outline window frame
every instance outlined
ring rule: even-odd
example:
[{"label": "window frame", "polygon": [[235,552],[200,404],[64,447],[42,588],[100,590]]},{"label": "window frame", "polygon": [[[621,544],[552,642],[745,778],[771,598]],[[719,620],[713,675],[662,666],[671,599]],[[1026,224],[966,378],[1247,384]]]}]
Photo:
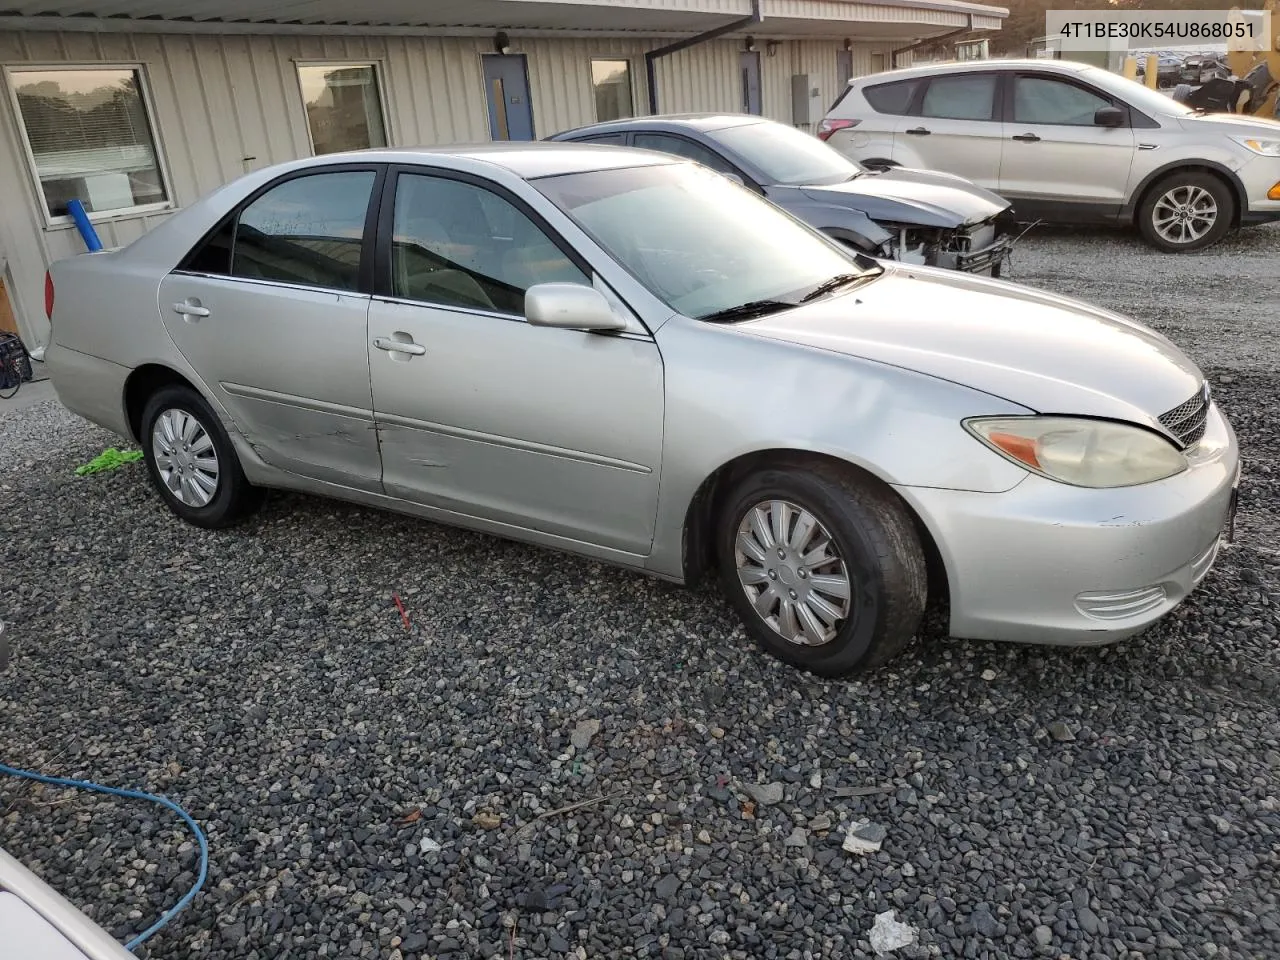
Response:
[{"label": "window frame", "polygon": [[145,64],[139,61],[81,61],[62,63],[31,62],[3,66],[4,80],[25,157],[29,178],[47,230],[59,230],[75,228],[75,220],[69,215],[54,216],[45,197],[29,135],[22,114],[14,75],[43,72],[97,72],[131,70],[135,75],[155,154],[157,171],[167,199],[161,202],[98,212],[85,211],[91,223],[103,223],[141,218],[178,209],[164,145]]},{"label": "window frame", "polygon": [[624,55],[604,55],[598,56],[592,55],[587,58],[586,68],[588,81],[592,94],[593,113],[596,123],[613,121],[601,121],[596,110],[596,86],[593,73],[593,67],[596,62],[624,62],[627,66],[627,81],[631,112],[628,117],[613,118],[617,121],[626,121],[636,119],[638,109],[634,65],[632,58]]},{"label": "window frame", "polygon": [[[1007,75],[998,70],[982,69],[967,71],[957,71],[925,76],[913,94],[907,115],[915,118],[945,122],[974,123],[1002,123],[1005,114],[1006,100],[1010,86],[1007,80]],[[925,116],[922,111],[925,97],[935,81],[971,77],[989,77],[993,80],[991,115],[987,118],[966,118]]]},{"label": "window frame", "polygon": [[449,303],[441,303],[400,296],[394,292],[392,251],[397,191],[401,175],[415,175],[455,181],[487,191],[506,201],[538,228],[594,286],[599,277],[598,271],[544,217],[522,198],[504,186],[483,176],[456,169],[409,163],[388,164],[381,186],[373,259],[374,269],[371,281],[371,297],[377,301],[527,323],[526,315]]},{"label": "window frame", "polygon": [[[316,153],[314,138],[307,109],[306,95],[303,86],[301,72],[303,68],[328,68],[339,69],[347,67],[369,67],[372,71],[374,84],[378,97],[379,110],[385,142],[384,147],[390,147],[394,144],[391,130],[389,106],[383,76],[385,69],[385,62],[381,59],[334,60],[305,58],[293,58],[294,75],[298,91],[303,123],[307,133],[309,151],[312,157],[325,156]],[[371,146],[363,149],[379,149]]]},{"label": "window frame", "polygon": [[[182,256],[169,274],[291,289],[330,292],[338,295],[370,297],[372,291],[376,251],[376,235],[381,204],[384,197],[384,187],[388,174],[388,165],[384,162],[344,162],[309,166],[286,172],[254,190],[237,202],[233,208],[218,219]],[[269,192],[287,182],[306,177],[345,172],[374,172],[375,176],[366,210],[361,248],[361,261],[357,290],[251,277],[242,277],[230,272],[224,274],[185,269],[184,265],[230,223],[232,230],[230,266],[234,271],[236,235],[240,218],[245,209]]]}]

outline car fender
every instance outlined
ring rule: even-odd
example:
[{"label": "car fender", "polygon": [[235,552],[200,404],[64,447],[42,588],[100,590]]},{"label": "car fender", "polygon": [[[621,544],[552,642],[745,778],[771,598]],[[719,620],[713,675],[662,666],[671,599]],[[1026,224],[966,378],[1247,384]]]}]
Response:
[{"label": "car fender", "polygon": [[667,399],[660,487],[654,546],[646,567],[663,576],[682,579],[685,522],[691,505],[706,481],[724,466],[746,455],[768,451],[808,452],[841,460],[887,483],[997,493],[1011,489],[1027,477],[1027,471],[986,450],[960,425],[963,417],[979,415],[1019,415],[1031,412],[1028,408],[977,389],[888,364],[752,335],[749,325],[716,325],[677,316],[664,325],[657,338],[664,360]]},{"label": "car fender", "polygon": [[1231,188],[1237,202],[1237,216],[1248,209],[1248,197],[1246,189],[1234,169],[1221,162],[1198,157],[1194,154],[1167,160],[1160,166],[1144,175],[1132,191],[1129,198],[1121,210],[1121,217],[1130,218],[1136,215],[1137,207],[1148,188],[1161,178],[1177,171],[1196,168],[1209,170],[1223,177]]},{"label": "car fender", "polygon": [[881,249],[883,245],[893,239],[894,234],[862,211],[825,204],[806,204],[788,207],[794,214],[835,239],[852,243],[867,252],[872,253]]}]

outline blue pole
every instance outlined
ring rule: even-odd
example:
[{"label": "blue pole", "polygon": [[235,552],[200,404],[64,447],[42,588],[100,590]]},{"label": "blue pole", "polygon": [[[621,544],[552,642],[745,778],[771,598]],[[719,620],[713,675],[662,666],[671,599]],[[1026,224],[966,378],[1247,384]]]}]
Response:
[{"label": "blue pole", "polygon": [[79,199],[71,199],[68,204],[69,211],[89,251],[98,251],[102,249],[102,244],[95,229],[90,221],[82,203]]}]

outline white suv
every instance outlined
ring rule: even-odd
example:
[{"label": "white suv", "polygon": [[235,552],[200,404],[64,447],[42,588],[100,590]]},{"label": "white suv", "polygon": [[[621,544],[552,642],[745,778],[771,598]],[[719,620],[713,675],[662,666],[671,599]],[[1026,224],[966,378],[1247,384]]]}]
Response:
[{"label": "white suv", "polygon": [[958,174],[1009,199],[1019,220],[1135,223],[1148,242],[1165,251],[1189,251],[1212,245],[1233,227],[1280,220],[1280,122],[1263,118],[1198,112],[1125,77],[1080,62],[1035,59],[970,61],[897,70],[853,79],[819,126],[818,136],[863,165],[920,167]]}]

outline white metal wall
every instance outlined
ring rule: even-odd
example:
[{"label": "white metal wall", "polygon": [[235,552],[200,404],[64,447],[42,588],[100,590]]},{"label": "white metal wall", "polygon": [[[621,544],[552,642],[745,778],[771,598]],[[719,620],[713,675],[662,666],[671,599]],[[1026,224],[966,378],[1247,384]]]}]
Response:
[{"label": "white metal wall", "polygon": [[[399,36],[243,36],[25,32],[0,32],[0,67],[26,64],[139,63],[144,67],[153,106],[153,121],[168,171],[172,198],[179,207],[251,169],[308,155],[310,146],[294,60],[374,60],[379,64],[389,139],[394,146],[484,141],[490,137],[480,55],[492,51],[491,39]],[[46,226],[6,85],[0,100],[0,270],[7,260],[8,285],[25,339],[32,345],[48,340],[43,305],[43,274],[48,261],[82,252],[83,244],[74,228]],[[643,52],[661,43],[639,39],[512,39],[512,52],[527,54],[536,136],[595,121],[589,60],[601,57],[630,59],[637,115],[647,111]],[[693,47],[656,62],[661,111],[741,110],[739,59],[742,37]],[[807,73],[820,90],[819,115],[837,95],[836,60],[841,41],[783,41],[770,57],[760,36],[764,115],[791,123],[791,74]],[[96,226],[105,246],[132,242],[166,215],[160,214],[103,221]],[[854,45],[854,74],[869,73],[871,52],[888,50],[888,46]]]}]

